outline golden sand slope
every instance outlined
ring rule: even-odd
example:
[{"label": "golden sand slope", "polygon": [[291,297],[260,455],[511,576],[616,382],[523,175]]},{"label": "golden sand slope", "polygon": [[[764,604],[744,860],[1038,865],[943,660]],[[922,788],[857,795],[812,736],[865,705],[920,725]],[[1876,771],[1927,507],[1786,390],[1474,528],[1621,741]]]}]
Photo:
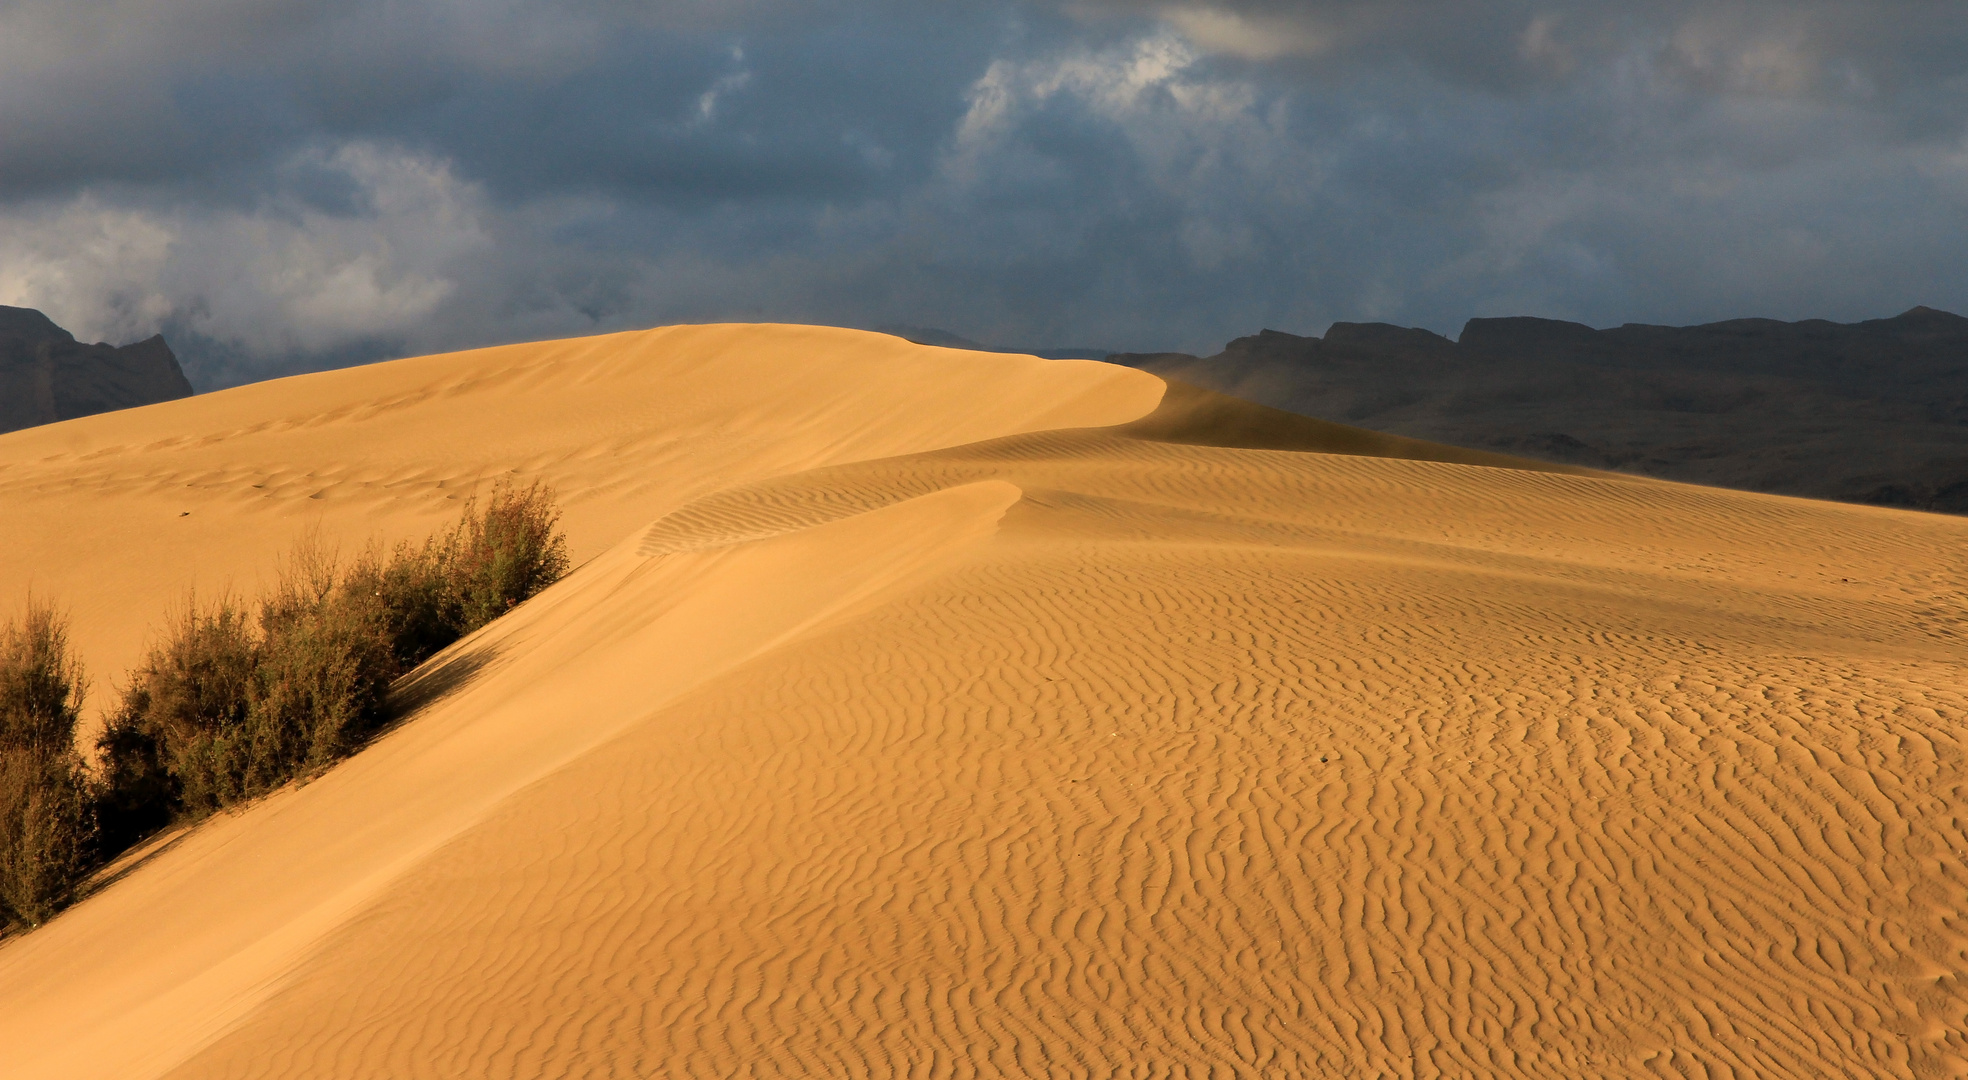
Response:
[{"label": "golden sand slope", "polygon": [[372,539],[420,538],[456,517],[460,500],[500,477],[543,478],[557,487],[576,561],[585,560],[684,500],[726,485],[815,466],[950,446],[1021,431],[1124,422],[1153,409],[1163,390],[1159,379],[1109,365],[927,348],[887,336],[824,327],[682,326],[649,331],[447,354],[297,377],[0,435],[0,603],[13,604],[29,588],[73,607],[78,639],[100,677],[119,675],[139,659],[145,634],[188,587],[250,594],[271,578],[277,559],[310,527],[353,549]]},{"label": "golden sand slope", "polygon": [[[631,481],[634,452],[518,461],[488,448],[484,470],[551,468],[594,533],[633,517],[609,499],[642,500],[643,520],[563,583],[448,656],[425,680],[433,705],[328,777],[206,826],[41,931],[0,948],[0,1060],[8,1077],[1389,1076],[1946,1076],[1968,1069],[1962,734],[1968,718],[1968,521],[1598,477],[1399,458],[1451,455],[1173,393],[1127,372],[910,349],[870,335],[832,338],[843,381],[892,365],[916,381],[874,405],[840,404],[853,393],[772,344],[801,330],[662,331],[729,337],[679,362],[679,378],[719,387],[767,461],[709,452],[699,474],[688,441],[648,431],[663,479]],[[487,369],[476,411],[502,439],[525,442],[533,393],[495,390],[516,350],[407,362]],[[336,522],[416,532],[440,500],[428,492]],[[258,538],[186,563],[242,577],[279,544]],[[661,339],[621,338],[653,391],[671,360]],[[404,459],[354,405],[338,443]],[[34,504],[86,526],[108,512],[81,494]],[[533,348],[613,363],[604,340]],[[1356,456],[1206,445],[1343,448]],[[251,524],[252,503],[211,499]]]}]

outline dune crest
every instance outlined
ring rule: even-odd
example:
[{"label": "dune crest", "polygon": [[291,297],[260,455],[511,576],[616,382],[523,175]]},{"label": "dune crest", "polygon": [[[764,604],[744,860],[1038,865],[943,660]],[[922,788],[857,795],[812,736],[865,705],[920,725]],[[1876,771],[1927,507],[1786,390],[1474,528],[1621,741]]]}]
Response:
[{"label": "dune crest", "polygon": [[1156,377],[1106,364],[926,348],[893,337],[825,327],[712,325],[675,327],[424,357],[291,378],[0,435],[0,603],[13,603],[29,589],[73,605],[78,645],[102,683],[136,664],[148,629],[186,590],[251,592],[271,578],[276,561],[310,527],[352,549],[372,539],[420,538],[457,514],[458,501],[501,475],[542,478],[557,488],[577,564],[677,505],[720,486],[831,464],[946,447],[1028,430],[1123,423],[1153,411],[1165,387]]},{"label": "dune crest", "polygon": [[[1968,705],[1968,521],[1551,470],[1272,413],[1113,368],[988,360],[839,330],[686,328],[381,366],[346,376],[339,433],[374,432],[378,459],[408,454],[504,401],[486,467],[536,469],[570,490],[592,559],[566,580],[440,659],[418,715],[324,778],[212,823],[35,934],[0,948],[0,1045],[21,1077],[892,1076],[1945,1076],[1968,1066],[1959,801]],[[600,386],[697,387],[638,437],[660,479],[637,474],[633,449],[501,457],[532,439],[614,446],[524,378],[539,355]],[[345,493],[344,528],[420,525],[437,488]],[[456,417],[436,393],[392,413],[359,405],[359,385],[431,384],[420,364],[476,389]],[[259,537],[207,555],[255,566]],[[810,391],[893,368],[889,385]],[[239,523],[286,520],[239,499]],[[105,512],[71,493],[80,529]]]}]

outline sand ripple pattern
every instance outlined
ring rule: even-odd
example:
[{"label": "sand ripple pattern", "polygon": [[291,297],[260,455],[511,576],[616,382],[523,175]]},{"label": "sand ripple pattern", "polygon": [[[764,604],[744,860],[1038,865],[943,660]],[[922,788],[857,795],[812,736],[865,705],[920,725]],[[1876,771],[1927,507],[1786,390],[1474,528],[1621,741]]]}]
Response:
[{"label": "sand ripple pattern", "polygon": [[1964,827],[1968,522],[1661,485],[1401,461],[1171,446],[1068,431],[805,474],[701,498],[652,527],[640,549],[650,559],[773,536],[984,477],[1025,491],[990,543],[941,575],[806,633],[652,712],[616,740],[511,797],[319,945],[272,999],[171,1075],[184,1078],[373,1077],[1942,1077],[1968,1070],[1968,829]]}]

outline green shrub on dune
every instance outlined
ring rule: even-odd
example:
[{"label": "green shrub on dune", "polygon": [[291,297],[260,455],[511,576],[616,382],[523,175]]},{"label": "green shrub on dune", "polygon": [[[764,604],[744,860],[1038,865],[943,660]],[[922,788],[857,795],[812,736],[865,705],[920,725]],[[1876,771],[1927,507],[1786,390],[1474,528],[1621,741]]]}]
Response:
[{"label": "green shrub on dune", "polygon": [[538,483],[520,490],[501,483],[483,502],[469,500],[454,527],[419,544],[369,550],[345,567],[311,538],[298,545],[272,590],[251,607],[227,596],[206,604],[190,597],[134,672],[96,742],[98,768],[92,775],[72,745],[84,685],[80,666],[68,653],[66,623],[50,608],[30,604],[25,616],[0,630],[0,925],[37,926],[67,901],[85,872],[174,820],[201,816],[243,802],[328,766],[358,749],[388,720],[388,688],[400,675],[549,586],[567,571],[568,559],[552,492]]},{"label": "green shrub on dune", "polygon": [[94,803],[100,851],[113,856],[168,825],[180,804],[181,780],[168,765],[160,732],[151,726],[152,705],[147,688],[139,683],[126,691],[120,707],[110,715],[96,742],[98,773]]},{"label": "green shrub on dune", "polygon": [[66,901],[90,862],[93,827],[86,772],[72,742],[86,683],[80,663],[69,654],[66,620],[52,608],[29,600],[23,615],[0,628],[0,925],[38,926]]},{"label": "green shrub on dune", "polygon": [[469,503],[445,547],[446,575],[458,609],[457,626],[460,635],[478,629],[556,581],[569,567],[564,538],[557,530],[558,514],[550,489],[536,483],[523,490],[498,487],[481,513],[475,503]]},{"label": "green shrub on dune", "polygon": [[344,581],[348,590],[377,598],[393,653],[406,671],[557,581],[569,568],[565,539],[558,529],[559,515],[551,489],[536,482],[522,490],[503,484],[495,488],[482,508],[475,497],[467,502],[453,528],[418,545],[400,544],[386,557],[373,549],[351,566]]},{"label": "green shrub on dune", "polygon": [[387,556],[372,548],[348,568],[343,587],[374,599],[395,664],[405,672],[461,638],[458,606],[452,598],[443,538],[432,538],[419,545],[403,543]]},{"label": "green shrub on dune", "polygon": [[261,609],[259,657],[248,710],[249,750],[243,793],[251,795],[278,785],[291,775],[335,761],[360,744],[382,718],[388,685],[401,671],[389,634],[390,623],[381,598],[340,579],[333,564],[316,556],[287,574]]},{"label": "green shrub on dune", "polygon": [[200,815],[249,799],[332,763],[359,747],[385,721],[387,688],[397,677],[552,583],[566,571],[567,559],[551,491],[537,483],[523,490],[500,484],[481,507],[473,498],[452,530],[417,545],[402,543],[387,555],[373,548],[345,569],[311,537],[298,545],[271,593],[259,602],[256,620],[228,599],[204,609],[192,602],[132,678],[123,703],[97,745],[108,781],[105,798],[121,816],[118,826],[182,814]]},{"label": "green shrub on dune", "polygon": [[79,762],[5,753],[0,756],[0,925],[38,926],[67,902],[85,871],[91,866],[89,795],[86,776]]},{"label": "green shrub on dune", "polygon": [[[193,599],[169,624],[164,637],[133,674],[120,707],[96,744],[109,786],[106,799],[142,819],[167,818],[180,806],[206,812],[239,796],[231,781],[249,711],[258,651],[249,616],[237,603],[226,597],[205,608]],[[170,782],[147,786],[149,797],[165,799],[164,807],[143,805],[132,791],[118,789],[116,781],[128,777],[153,777],[161,767]]]}]

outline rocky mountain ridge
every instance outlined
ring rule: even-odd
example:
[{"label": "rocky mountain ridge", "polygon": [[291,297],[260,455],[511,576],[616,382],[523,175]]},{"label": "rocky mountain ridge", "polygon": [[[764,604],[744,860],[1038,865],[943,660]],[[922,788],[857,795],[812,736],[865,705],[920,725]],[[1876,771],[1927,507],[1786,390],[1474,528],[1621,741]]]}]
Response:
[{"label": "rocky mountain ridge", "polygon": [[1374,323],[1334,323],[1322,338],[1268,331],[1235,340],[1208,359],[1177,353],[1111,355],[1108,359],[1299,413],[1417,438],[1677,480],[1766,492],[1968,514],[1968,318],[1922,306],[1893,317],[1850,324],[1744,319],[1687,327],[1631,324],[1604,330],[1570,322],[1524,317],[1469,320],[1457,341],[1426,330]]},{"label": "rocky mountain ridge", "polygon": [[120,347],[102,343],[81,343],[37,309],[0,306],[0,432],[190,396],[194,391],[162,335]]}]

